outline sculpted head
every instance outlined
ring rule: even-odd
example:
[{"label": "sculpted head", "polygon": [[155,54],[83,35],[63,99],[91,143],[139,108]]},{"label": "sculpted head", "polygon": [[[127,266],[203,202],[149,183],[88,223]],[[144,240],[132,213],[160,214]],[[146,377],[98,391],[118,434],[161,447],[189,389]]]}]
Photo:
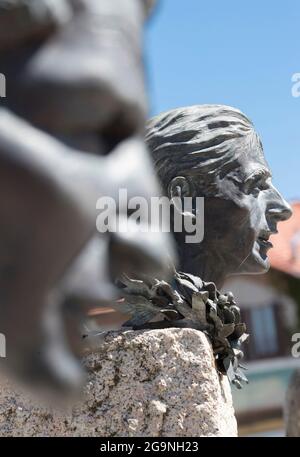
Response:
[{"label": "sculpted head", "polygon": [[217,105],[198,105],[174,110],[160,115],[150,120],[147,126],[146,140],[152,154],[157,172],[165,193],[169,198],[190,196],[194,197],[198,196],[205,197],[204,220],[204,240],[198,245],[185,243],[183,234],[175,234],[180,256],[180,268],[184,271],[199,275],[205,280],[211,280],[221,285],[226,276],[237,274],[254,274],[266,272],[269,268],[268,251],[272,246],[269,239],[272,234],[277,233],[277,223],[291,217],[291,208],[273,185],[270,170],[264,156],[262,144],[250,120],[238,110],[227,106]]}]

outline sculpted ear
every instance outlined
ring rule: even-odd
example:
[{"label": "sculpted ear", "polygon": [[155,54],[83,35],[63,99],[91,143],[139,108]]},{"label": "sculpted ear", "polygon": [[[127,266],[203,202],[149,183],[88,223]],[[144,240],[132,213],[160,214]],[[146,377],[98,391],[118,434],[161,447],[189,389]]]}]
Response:
[{"label": "sculpted ear", "polygon": [[177,213],[184,217],[189,219],[194,220],[195,217],[192,211],[186,211],[185,206],[183,202],[184,197],[193,197],[193,191],[191,183],[189,182],[187,178],[180,176],[177,177],[173,178],[169,184],[168,189],[168,196],[172,203]]},{"label": "sculpted ear", "polygon": [[168,196],[172,201],[175,197],[179,198],[192,196],[192,191],[191,186],[189,182],[185,177],[181,176],[177,176],[171,180],[168,186]]}]

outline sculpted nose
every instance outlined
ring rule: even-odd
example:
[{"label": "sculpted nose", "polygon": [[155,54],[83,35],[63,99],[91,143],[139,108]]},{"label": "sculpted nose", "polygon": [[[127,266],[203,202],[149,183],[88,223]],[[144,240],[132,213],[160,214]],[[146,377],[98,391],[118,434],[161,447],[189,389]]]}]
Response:
[{"label": "sculpted nose", "polygon": [[289,220],[292,215],[293,214],[291,206],[283,199],[279,193],[277,193],[277,197],[268,209],[269,216],[274,220],[277,222]]}]

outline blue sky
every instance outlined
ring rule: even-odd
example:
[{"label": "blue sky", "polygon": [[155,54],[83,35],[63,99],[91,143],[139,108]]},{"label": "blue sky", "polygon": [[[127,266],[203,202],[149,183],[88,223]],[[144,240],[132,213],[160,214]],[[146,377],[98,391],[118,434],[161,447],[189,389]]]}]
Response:
[{"label": "blue sky", "polygon": [[300,0],[271,1],[253,0],[246,2],[239,0],[218,0],[214,2],[199,0],[161,0],[160,4],[147,27],[146,38],[146,47],[152,115],[175,107],[206,103],[217,103],[230,105],[239,108],[252,119],[263,141],[266,157],[271,167],[275,184],[288,200],[300,198],[300,98],[293,98],[291,92],[292,85],[291,78],[294,73],[300,73]]}]

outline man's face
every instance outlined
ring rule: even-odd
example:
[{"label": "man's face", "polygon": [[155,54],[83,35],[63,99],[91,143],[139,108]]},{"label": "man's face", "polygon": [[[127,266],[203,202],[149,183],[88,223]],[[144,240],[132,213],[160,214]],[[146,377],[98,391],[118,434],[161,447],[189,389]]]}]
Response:
[{"label": "man's face", "polygon": [[223,177],[217,176],[218,197],[205,198],[205,235],[204,239],[205,247],[215,258],[216,262],[220,261],[226,264],[227,275],[238,274],[254,274],[266,272],[269,268],[268,251],[272,246],[269,239],[272,234],[277,233],[277,222],[288,219],[291,215],[291,208],[284,200],[272,183],[270,171],[259,144],[256,140],[252,145],[247,147],[245,151],[237,156],[235,169],[229,172]]}]

